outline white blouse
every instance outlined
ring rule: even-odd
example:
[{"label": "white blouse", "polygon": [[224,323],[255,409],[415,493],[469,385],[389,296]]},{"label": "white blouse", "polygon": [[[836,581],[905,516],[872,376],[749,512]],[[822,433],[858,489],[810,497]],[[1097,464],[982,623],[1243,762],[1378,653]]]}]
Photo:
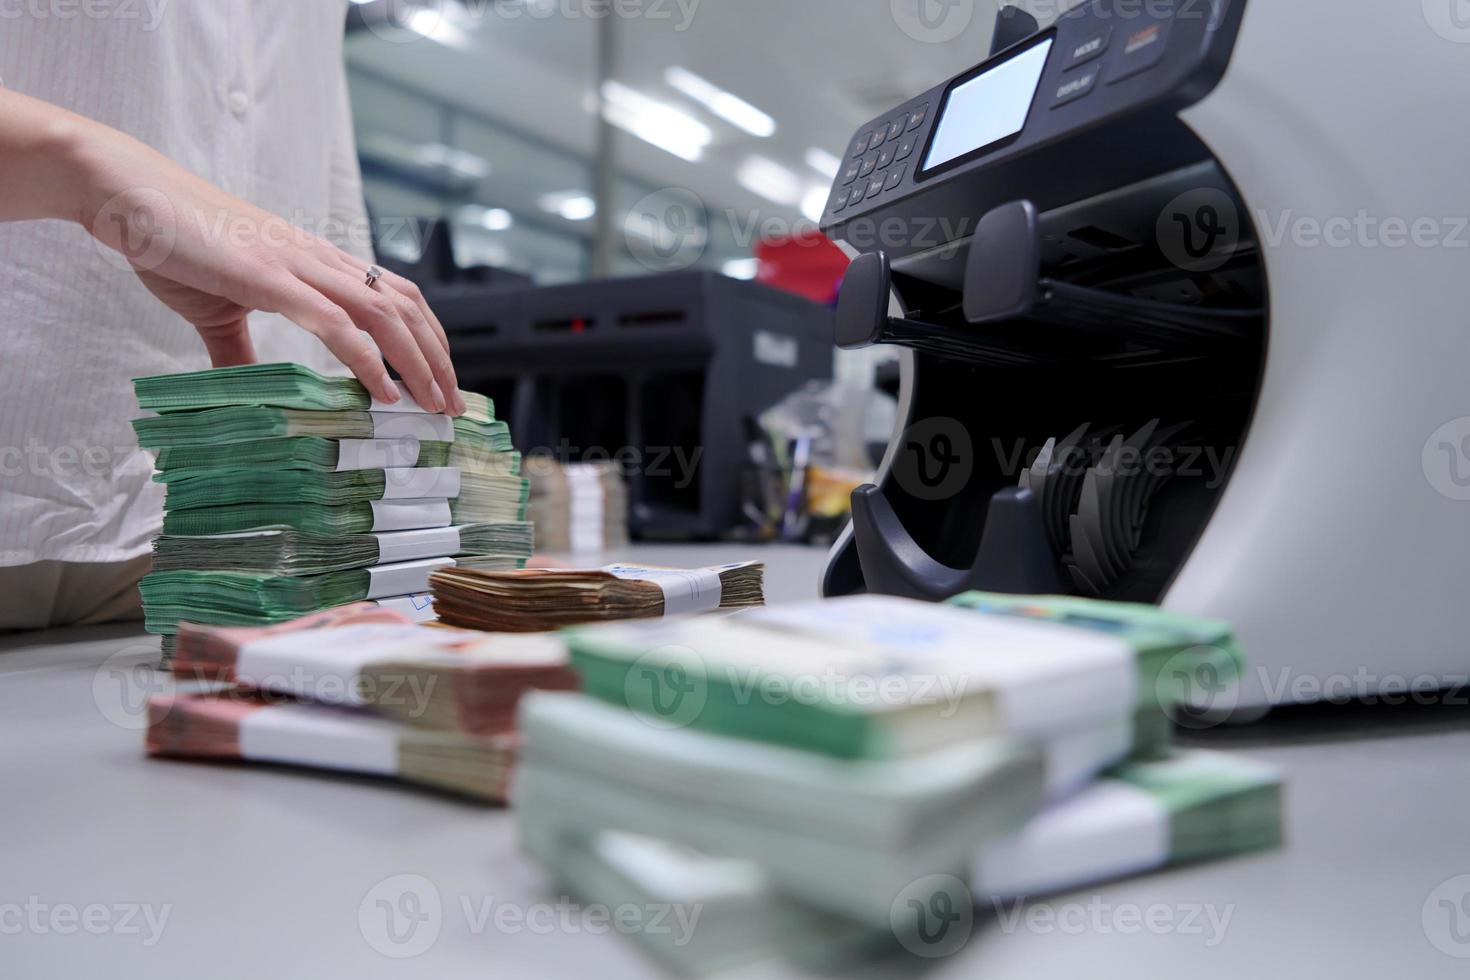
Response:
[{"label": "white blouse", "polygon": [[[138,138],[228,191],[327,237],[360,257],[371,256],[342,58],[346,0],[217,0],[137,3],[29,4],[0,19],[0,78],[10,88],[98,120]],[[151,458],[139,448],[128,422],[140,414],[130,386],[133,377],[208,368],[208,359],[194,329],[151,295],[131,272],[108,260],[84,228],[60,221],[0,223],[0,567],[41,561],[116,562],[146,553],[161,524],[163,488],[151,482]],[[341,374],[342,368],[313,336],[273,315],[251,318],[252,335],[261,361],[293,360]]]}]

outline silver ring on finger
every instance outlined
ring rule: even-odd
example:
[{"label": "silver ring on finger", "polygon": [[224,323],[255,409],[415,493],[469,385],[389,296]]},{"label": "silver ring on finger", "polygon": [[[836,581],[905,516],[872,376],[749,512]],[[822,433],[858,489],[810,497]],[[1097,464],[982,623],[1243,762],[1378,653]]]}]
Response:
[{"label": "silver ring on finger", "polygon": [[384,270],[376,265],[371,265],[366,272],[366,285],[372,289],[385,273]]}]

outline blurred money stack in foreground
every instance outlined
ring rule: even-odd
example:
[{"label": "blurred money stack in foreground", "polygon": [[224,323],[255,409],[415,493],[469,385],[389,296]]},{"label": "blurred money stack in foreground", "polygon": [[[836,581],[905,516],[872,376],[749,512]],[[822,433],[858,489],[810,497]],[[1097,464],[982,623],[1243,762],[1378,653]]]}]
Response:
[{"label": "blurred money stack in foreground", "polygon": [[527,474],[531,485],[530,516],[538,531],[538,546],[542,551],[557,554],[603,554],[623,548],[628,544],[628,491],[618,467],[612,463],[579,463],[561,464],[547,458],[532,458],[527,460]]},{"label": "blurred money stack in foreground", "polygon": [[418,626],[395,611],[360,602],[267,629],[181,625],[172,670],[180,691],[151,698],[146,748],[152,756],[270,763],[386,777],[487,802],[504,802],[516,755],[515,710],[519,698],[529,689],[570,690],[577,684],[561,645],[549,637],[492,635]]},{"label": "blurred money stack in foreground", "polygon": [[1228,756],[1170,750],[1170,718],[1199,718],[1201,693],[1234,684],[1242,663],[1228,627],[1136,606],[971,594],[945,607],[875,596],[778,607],[721,618],[701,617],[573,630],[566,639],[585,694],[533,694],[521,704],[523,752],[515,789],[524,846],[582,900],[603,903],[653,901],[702,910],[698,926],[683,944],[645,935],[652,949],[685,973],[702,974],[769,959],[824,966],[852,953],[894,949],[935,956],[937,943],[964,943],[978,903],[1062,889],[1109,877],[1272,845],[1280,836],[1279,780],[1272,771]]},{"label": "blurred money stack in foreground", "polygon": [[532,526],[525,522],[528,488],[505,425],[493,419],[493,406],[484,397],[465,393],[467,413],[457,418],[422,411],[406,394],[394,405],[379,404],[355,379],[323,377],[298,365],[276,363],[135,380],[140,408],[160,414],[133,422],[142,447],[157,451],[157,480],[167,487],[164,533],[154,544],[154,569],[141,583],[148,631],[163,634],[166,657],[181,622],[259,627],[358,600],[372,600],[422,620],[433,616],[426,580],[433,569],[453,565],[501,571],[521,567],[532,552]]}]

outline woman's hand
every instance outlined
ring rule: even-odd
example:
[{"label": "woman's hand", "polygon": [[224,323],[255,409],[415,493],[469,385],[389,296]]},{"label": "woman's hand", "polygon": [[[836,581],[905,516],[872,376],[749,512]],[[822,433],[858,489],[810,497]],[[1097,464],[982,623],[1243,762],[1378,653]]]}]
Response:
[{"label": "woman's hand", "polygon": [[384,365],[383,357],[398,371],[414,399],[428,410],[461,414],[464,409],[443,328],[411,281],[389,273],[369,287],[366,264],[319,238],[206,182],[143,144],[110,128],[0,89],[0,109],[15,110],[0,126],[0,151],[17,150],[10,166],[0,162],[0,177],[22,181],[8,189],[24,195],[27,178],[37,184],[35,204],[0,207],[0,217],[66,217],[79,222],[135,272],[150,291],[197,329],[215,367],[254,362],[255,356],[245,321],[250,311],[280,313],[315,335],[383,402],[397,402],[400,396]]}]

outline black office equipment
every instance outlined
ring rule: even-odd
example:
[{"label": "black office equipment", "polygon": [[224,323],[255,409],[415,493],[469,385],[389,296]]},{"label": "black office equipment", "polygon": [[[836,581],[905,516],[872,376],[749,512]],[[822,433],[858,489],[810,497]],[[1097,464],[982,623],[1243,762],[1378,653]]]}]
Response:
[{"label": "black office equipment", "polygon": [[[1188,212],[1200,225],[1175,230],[1165,216],[1191,194],[1248,212],[1215,158],[1178,115],[1219,83],[1235,41],[1244,1],[1132,3],[1128,0],[1092,0],[1045,30],[1013,7],[1002,10],[990,59],[860,128],[850,143],[821,227],[859,252],[841,292],[834,337],[844,349],[889,343],[906,351],[902,425],[877,482],[853,495],[853,523],[835,547],[823,586],[828,595],[867,590],[937,600],[974,588],[1022,593],[1059,591],[1154,602],[1164,593],[1212,515],[1229,473],[1191,473],[1180,464],[1212,454],[1228,462],[1244,438],[1264,366],[1266,281],[1248,219],[1196,249],[1196,231],[1214,229],[1208,205]],[[892,296],[904,312],[889,316]]]},{"label": "black office equipment", "polygon": [[435,307],[450,336],[461,384],[494,398],[498,413],[510,423],[516,445],[529,453],[549,453],[564,462],[615,460],[629,476],[630,531],[643,538],[713,538],[741,525],[739,482],[747,451],[747,423],[807,381],[832,377],[832,310],[786,292],[708,272],[689,272],[497,292],[492,299],[442,297]]}]

